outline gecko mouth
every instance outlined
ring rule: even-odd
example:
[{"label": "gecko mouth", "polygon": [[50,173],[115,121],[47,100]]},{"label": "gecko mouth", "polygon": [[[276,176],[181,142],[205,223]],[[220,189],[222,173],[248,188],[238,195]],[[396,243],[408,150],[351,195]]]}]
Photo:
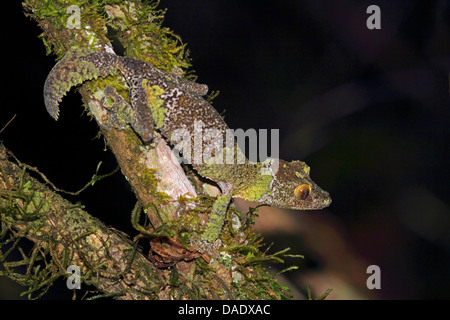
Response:
[{"label": "gecko mouth", "polygon": [[313,198],[312,199],[313,206],[312,207],[313,210],[317,210],[325,208],[331,205],[332,201],[332,200],[328,192],[323,190],[319,186],[315,185],[312,194]]}]

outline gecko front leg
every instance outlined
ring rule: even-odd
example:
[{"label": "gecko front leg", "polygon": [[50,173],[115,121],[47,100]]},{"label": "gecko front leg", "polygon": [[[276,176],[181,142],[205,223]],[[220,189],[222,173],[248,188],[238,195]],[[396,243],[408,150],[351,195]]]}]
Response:
[{"label": "gecko front leg", "polygon": [[231,196],[227,195],[223,195],[217,197],[212,207],[212,211],[208,222],[205,230],[202,235],[205,240],[211,243],[213,243],[219,236],[223,227],[226,216],[227,210],[231,200]]},{"label": "gecko front leg", "polygon": [[169,76],[171,80],[175,83],[183,90],[189,91],[193,93],[201,96],[205,96],[208,92],[208,86],[205,84],[201,84],[187,80],[182,77],[182,73],[183,73],[182,69],[178,67],[175,67],[172,71],[172,73],[168,73]]}]

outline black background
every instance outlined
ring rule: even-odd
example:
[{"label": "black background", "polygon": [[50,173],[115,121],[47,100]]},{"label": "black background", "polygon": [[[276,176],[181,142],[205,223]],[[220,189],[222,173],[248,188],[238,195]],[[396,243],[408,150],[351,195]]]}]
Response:
[{"label": "black background", "polygon": [[[330,299],[449,299],[450,240],[449,171],[450,121],[449,87],[450,55],[450,3],[446,1],[355,1],[315,0],[299,1],[161,0],[160,8],[168,8],[164,25],[175,31],[187,43],[199,81],[220,92],[214,103],[231,128],[280,129],[280,157],[287,160],[301,159],[311,165],[311,177],[333,197],[333,205],[324,211],[306,213],[264,210],[257,226],[278,248],[291,247],[293,252],[306,254],[299,270],[292,272],[285,278],[296,293],[310,285],[315,295],[320,295],[329,287],[334,288]],[[20,0],[3,8],[4,15],[0,129],[16,114],[15,120],[0,133],[0,139],[22,161],[38,168],[59,187],[68,190],[77,190],[89,181],[99,162],[103,162],[100,173],[110,172],[116,165],[114,157],[106,148],[102,139],[95,139],[98,128],[82,111],[80,97],[74,90],[62,101],[60,121],[56,122],[46,113],[42,95],[44,81],[55,61],[53,56],[46,56],[36,23],[23,16]],[[106,181],[100,182],[77,197],[67,197],[73,201],[81,201],[88,211],[108,224],[134,235],[129,222],[129,215],[134,205],[134,196],[124,178],[118,174]],[[368,290],[366,269],[371,263],[381,267],[381,290]],[[381,30],[368,30],[366,7],[376,3],[381,9]],[[23,290],[7,279],[0,279],[0,299],[16,299]],[[47,299],[70,298],[72,293],[61,282],[48,294]]]}]

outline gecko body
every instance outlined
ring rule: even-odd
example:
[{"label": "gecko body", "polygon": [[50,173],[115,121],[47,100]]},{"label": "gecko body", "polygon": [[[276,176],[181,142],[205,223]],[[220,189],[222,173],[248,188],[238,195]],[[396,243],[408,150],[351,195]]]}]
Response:
[{"label": "gecko body", "polygon": [[[221,116],[203,97],[207,92],[207,86],[188,81],[176,75],[162,71],[145,62],[101,51],[75,48],[70,50],[54,67],[47,78],[44,88],[44,99],[47,110],[56,121],[59,116],[59,103],[70,88],[86,81],[115,74],[119,70],[129,87],[129,104],[110,88],[104,91],[128,109],[125,122],[129,124],[146,144],[152,140],[154,130],[159,130],[164,137],[173,144],[177,142],[173,137],[174,133],[183,130],[190,132],[193,144],[196,135],[203,134],[209,130],[215,130],[224,137],[229,128]],[[302,161],[286,161],[277,159],[277,170],[272,170],[274,161],[252,163],[246,159],[244,163],[234,164],[217,163],[216,158],[230,151],[234,157],[241,156],[238,146],[234,145],[230,148],[216,145],[215,152],[205,153],[201,163],[192,163],[195,170],[202,176],[216,182],[227,198],[236,197],[284,208],[303,210],[316,210],[329,206],[331,202],[330,195],[311,180],[309,167]],[[200,120],[202,124],[200,128],[194,124]]]}]

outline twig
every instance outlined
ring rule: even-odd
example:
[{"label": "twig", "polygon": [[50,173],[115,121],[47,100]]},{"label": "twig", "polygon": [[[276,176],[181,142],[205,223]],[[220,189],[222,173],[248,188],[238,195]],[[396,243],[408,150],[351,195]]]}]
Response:
[{"label": "twig", "polygon": [[7,126],[8,128],[8,126],[15,118],[17,114],[14,114],[14,115],[6,124],[0,131],[0,135],[6,128]]}]

